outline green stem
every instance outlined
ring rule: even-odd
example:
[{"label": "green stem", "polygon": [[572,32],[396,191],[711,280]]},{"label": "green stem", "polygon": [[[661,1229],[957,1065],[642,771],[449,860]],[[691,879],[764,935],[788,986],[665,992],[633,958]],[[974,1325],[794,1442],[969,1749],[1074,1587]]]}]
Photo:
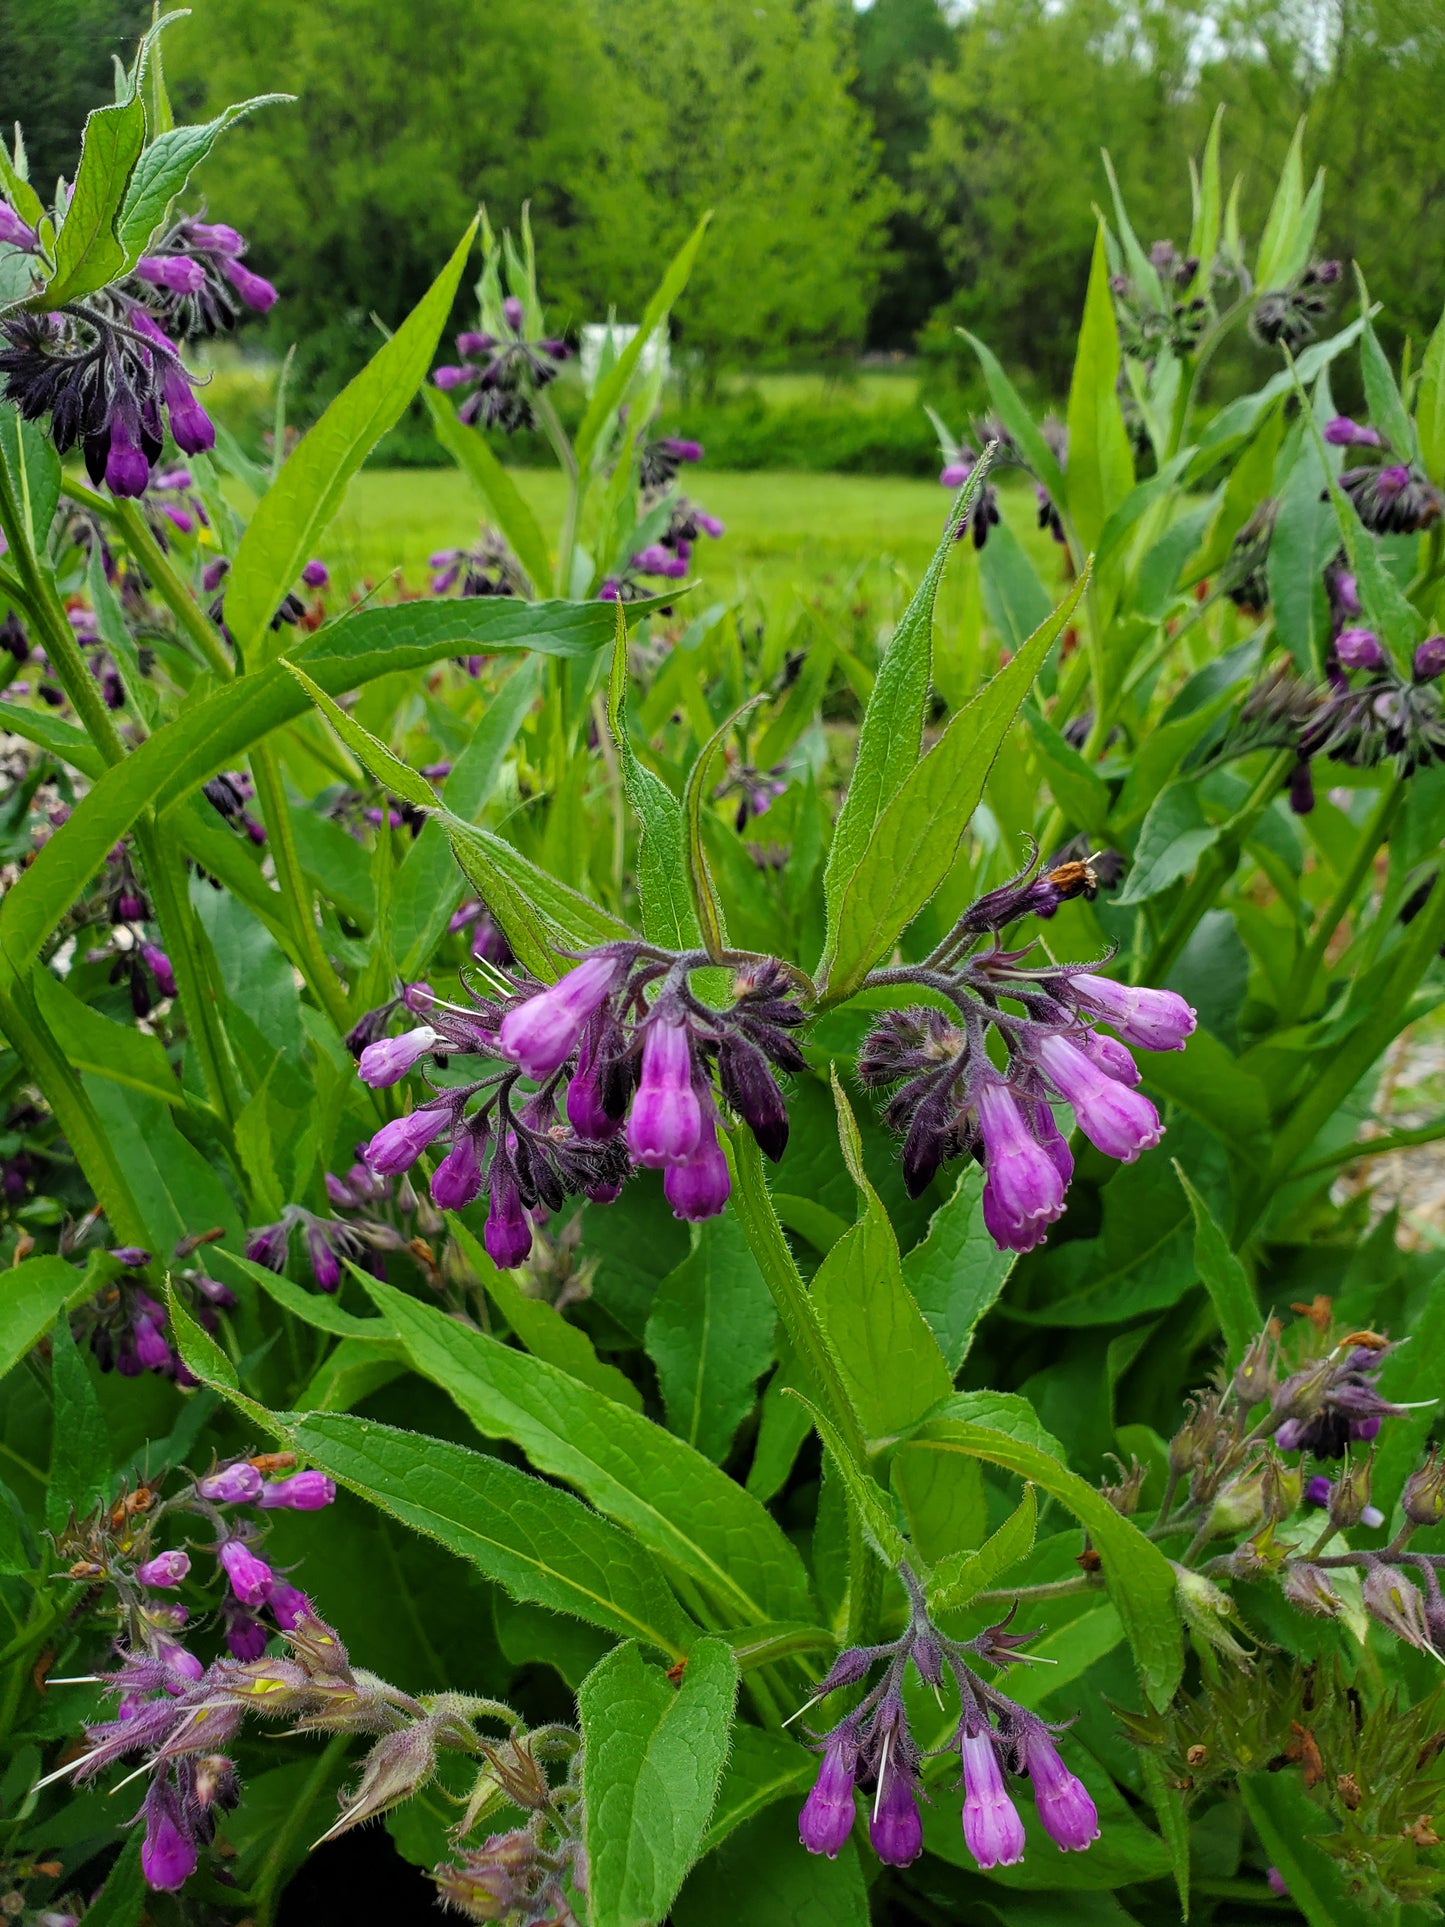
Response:
[{"label": "green stem", "polygon": [[550,396],[540,394],[534,398],[534,408],[567,480],[568,490],[560,536],[554,583],[555,593],[562,598],[570,597],[573,559],[582,498],[581,476],[575,452],[557,415]]},{"label": "green stem", "polygon": [[870,1645],[875,1638],[882,1593],[882,1567],[868,1542],[855,1508],[850,1503],[848,1513],[849,1592],[845,1643],[850,1646]]},{"label": "green stem", "polygon": [[1218,841],[1202,855],[1192,882],[1188,885],[1136,981],[1154,986],[1162,981],[1223,886],[1236,869],[1246,839],[1293,766],[1294,751],[1279,752],[1268,765],[1243,805],[1222,827]]},{"label": "green stem", "polygon": [[230,1130],[244,1106],[238,1076],[211,977],[197,938],[184,863],[172,841],[162,836],[149,810],[136,819],[133,833],[158,924],[176,976],[181,1005],[200,1064],[210,1106]]},{"label": "green stem", "polygon": [[111,519],[123,533],[129,549],[207,667],[222,681],[233,680],[235,671],[219,631],[199,605],[134,501],[115,501]]},{"label": "green stem", "polygon": [[1403,782],[1397,774],[1383,791],[1368,823],[1361,832],[1350,865],[1322,912],[1312,937],[1296,961],[1280,1002],[1279,1026],[1290,1027],[1307,1006],[1330,941],[1349,910],[1360,887],[1370,871],[1379,848],[1385,842],[1405,794]]},{"label": "green stem", "polygon": [[285,902],[301,966],[311,992],[343,1035],[350,1025],[346,992],[328,958],[314,916],[312,893],[302,871],[277,758],[272,743],[264,739],[251,748],[251,763],[280,893]]},{"label": "green stem", "polygon": [[1355,1140],[1340,1149],[1295,1170],[1291,1178],[1301,1178],[1341,1167],[1368,1157],[1378,1156],[1435,1142],[1445,1137],[1445,1117],[1439,1117],[1427,1124],[1417,1127],[1407,1127],[1372,1138]]},{"label": "green stem", "polygon": [[1445,527],[1437,520],[1430,528],[1424,554],[1419,567],[1406,592],[1407,599],[1414,601],[1442,574],[1442,555],[1445,551]]},{"label": "green stem", "polygon": [[1103,1581],[1092,1575],[1081,1573],[1050,1582],[1004,1589],[986,1590],[975,1595],[968,1603],[970,1608],[978,1606],[1006,1606],[1016,1601],[1025,1606],[1057,1598],[1072,1596],[1085,1592],[1103,1590]]}]

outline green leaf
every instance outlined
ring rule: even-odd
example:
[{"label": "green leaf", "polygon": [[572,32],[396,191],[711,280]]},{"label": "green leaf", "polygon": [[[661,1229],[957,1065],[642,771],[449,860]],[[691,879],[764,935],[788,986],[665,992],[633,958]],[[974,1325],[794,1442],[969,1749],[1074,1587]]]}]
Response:
[{"label": "green leaf", "polygon": [[57,1256],[46,1255],[25,1260],[6,1271],[0,1293],[0,1378],[4,1377],[37,1345],[50,1328],[58,1312],[86,1288],[83,1273]]},{"label": "green leaf", "polygon": [[969,1351],[975,1329],[998,1298],[1017,1261],[1017,1253],[998,1250],[982,1219],[983,1171],[971,1162],[958,1178],[952,1197],[933,1214],[925,1240],[903,1256],[903,1278],[937,1339],[951,1375],[956,1375]]},{"label": "green leaf", "polygon": [[484,1436],[510,1439],[546,1476],[573,1483],[597,1509],[627,1528],[642,1545],[701,1587],[740,1625],[773,1619],[807,1619],[812,1609],[800,1556],[763,1506],[691,1447],[637,1413],[613,1403],[552,1365],[459,1324],[438,1309],[357,1274],[402,1342],[415,1370],[445,1390]]},{"label": "green leaf", "polygon": [[524,1349],[603,1395],[637,1413],[642,1410],[642,1397],[624,1371],[599,1359],[590,1337],[543,1299],[532,1298],[522,1291],[512,1272],[498,1268],[472,1233],[455,1214],[448,1214],[448,1225],[473,1272]]},{"label": "green leaf", "polygon": [[787,1393],[805,1407],[828,1455],[841,1480],[847,1500],[869,1542],[881,1560],[892,1570],[909,1556],[909,1547],[893,1519],[889,1500],[872,1476],[857,1465],[835,1426],[815,1405],[793,1387]]},{"label": "green leaf", "polygon": [[1194,211],[1190,239],[1185,253],[1199,260],[1202,274],[1210,275],[1219,244],[1222,204],[1220,145],[1224,107],[1221,101],[1212,118],[1201,165],[1196,172],[1191,159]]},{"label": "green leaf", "polygon": [[958,1553],[936,1565],[927,1586],[928,1606],[934,1614],[962,1609],[980,1592],[993,1588],[998,1580],[1032,1551],[1036,1532],[1037,1504],[1033,1485],[1026,1485],[1019,1506],[976,1551]]},{"label": "green leaf", "polygon": [[723,1779],[702,1846],[702,1853],[712,1852],[736,1829],[775,1802],[804,1795],[818,1773],[817,1757],[799,1744],[753,1726],[740,1724],[736,1727]]},{"label": "green leaf", "polygon": [[1110,514],[1125,498],[1134,484],[1133,461],[1118,394],[1120,355],[1103,224],[1097,231],[1068,404],[1067,506],[1085,552],[1095,550]]},{"label": "green leaf", "polygon": [[139,1090],[83,1072],[81,1083],[113,1147],[145,1226],[145,1245],[159,1256],[168,1256],[184,1236],[216,1226],[224,1227],[233,1243],[241,1242],[236,1204],[216,1171],[175,1124],[173,1111]]},{"label": "green leaf", "polygon": [[160,1040],[129,1025],[118,1024],[82,1002],[43,965],[33,971],[31,980],[36,1002],[49,1027],[63,1040],[67,1057],[78,1070],[92,1072],[139,1091],[170,1106],[182,1106],[187,1100]]},{"label": "green leaf", "polygon": [[1421,460],[1429,479],[1438,486],[1445,480],[1445,311],[1426,348],[1416,400],[1416,426]]},{"label": "green leaf", "polygon": [[85,123],[80,160],[67,211],[56,240],[54,274],[36,302],[51,310],[97,290],[117,278],[129,264],[117,231],[117,219],[145,141],[146,121],[144,102],[135,92],[128,99],[90,112]]},{"label": "green leaf", "polygon": [[172,198],[183,192],[192,170],[207,156],[220,134],[234,122],[260,107],[292,101],[293,95],[267,94],[227,107],[221,115],[208,123],[172,128],[159,134],[139,156],[127,189],[118,223],[118,233],[127,269],[143,255],[154,232],[163,221]]},{"label": "green leaf", "polygon": [[1241,1774],[1236,1784],[1246,1811],[1259,1836],[1269,1862],[1277,1867],[1288,1889],[1290,1902],[1312,1927],[1362,1927],[1379,1917],[1374,1909],[1363,1906],[1350,1896],[1344,1865],[1317,1842],[1320,1836],[1336,1831],[1330,1810],[1310,1798],[1298,1777],[1287,1774]]},{"label": "green leaf", "polygon": [[1377,1503],[1386,1508],[1397,1502],[1407,1476],[1415,1469],[1438,1422],[1439,1361],[1445,1354],[1445,1259],[1439,1260],[1422,1293],[1422,1303],[1413,1316],[1410,1342],[1385,1356],[1379,1378],[1381,1394],[1391,1402],[1412,1407],[1382,1428],[1375,1462],[1374,1489]]},{"label": "green leaf", "polygon": [[981,1458],[1031,1481],[1059,1500],[1086,1527],[1101,1558],[1103,1573],[1130,1642],[1146,1695],[1156,1707],[1166,1707],[1174,1692],[1182,1672],[1182,1646],[1179,1620],[1174,1601],[1175,1579],[1169,1560],[1129,1520],[1117,1512],[1098,1492],[1039,1446],[950,1413],[969,1409],[959,1399],[918,1427],[913,1441]]},{"label": "green leaf", "polygon": [[1132,865],[1124,887],[1115,901],[1122,907],[1143,902],[1160,893],[1192,870],[1199,857],[1219,839],[1220,829],[1205,817],[1194,777],[1184,777],[1169,784],[1157,795],[1140,829]]},{"label": "green leaf", "polygon": [[1395,459],[1402,462],[1412,462],[1418,453],[1414,427],[1406,410],[1392,370],[1373,326],[1369,297],[1363,274],[1357,264],[1356,273],[1363,324],[1361,363],[1364,389],[1371,423],[1383,433],[1390,445]]},{"label": "green leaf", "polygon": [[1307,439],[1285,483],[1268,550],[1266,572],[1276,632],[1303,674],[1317,675],[1322,667],[1324,647],[1330,635],[1330,611],[1323,572],[1338,546],[1339,536],[1334,515],[1325,493],[1325,475],[1313,443]]},{"label": "green leaf", "polygon": [[[870,1927],[869,1896],[855,1839],[849,1838],[836,1859],[814,1857],[800,1849],[796,1814],[770,1802],[725,1842],[720,1852],[703,1858],[688,1880],[670,1915],[670,1927],[823,1927]],[[751,1729],[738,1728],[738,1747]],[[817,1777],[816,1756],[809,1756],[813,1777]],[[719,1814],[728,1791],[725,1780]]]},{"label": "green leaf", "polygon": [[1157,1752],[1146,1747],[1140,1749],[1139,1759],[1144,1782],[1170,1858],[1181,1907],[1181,1920],[1188,1922],[1190,1910],[1190,1832],[1183,1794],[1169,1781]]},{"label": "green leaf", "polygon": [[954,541],[960,515],[983,484],[986,462],[976,462],[951,512],[931,562],[892,637],[877,674],[862,723],[851,776],[835,826],[824,878],[828,930],[821,970],[826,970],[835,952],[843,895],[867,854],[879,823],[917,763],[931,676],[933,615],[937,594]]},{"label": "green leaf", "polygon": [[642,828],[636,856],[636,879],[644,935],[652,942],[672,950],[696,949],[702,939],[689,882],[688,838],[680,803],[658,775],[640,763],[631,742],[626,713],[627,667],[627,628],[623,603],[616,603],[616,628],[607,707],[608,725],[620,758],[624,789]]},{"label": "green leaf", "polygon": [[775,1317],[772,1300],[735,1215],[729,1213],[698,1226],[690,1255],[660,1284],[648,1320],[645,1343],[656,1370],[670,1430],[715,1464],[727,1459],[737,1428],[754,1408],[757,1380],[775,1356]]},{"label": "green leaf", "polygon": [[583,1682],[577,1698],[583,1736],[583,1777],[590,1927],[643,1927],[663,1920],[701,1847],[727,1758],[738,1675],[731,1651],[723,1641],[707,1637],[694,1644],[677,1687],[629,1641],[604,1657]]},{"label": "green leaf", "polygon": [[1304,199],[1302,144],[1305,123],[1303,117],[1297,124],[1283,164],[1256,258],[1255,284],[1261,293],[1281,288],[1291,278],[1287,265],[1295,250],[1295,236],[1300,223]]},{"label": "green leaf", "polygon": [[442,808],[440,799],[429,782],[398,757],[380,740],[352,718],[301,669],[282,656],[281,663],[296,679],[339,737],[375,779],[401,800],[428,814],[439,814]]},{"label": "green leaf", "polygon": [[449,313],[477,229],[474,221],[438,278],[399,329],[335,399],[289,457],[273,485],[259,501],[234,559],[225,590],[225,619],[241,660],[251,668],[274,658],[284,645],[268,625],[339,506],[347,485],[375,443],[393,426],[423,381]]},{"label": "green leaf", "polygon": [[105,1418],[85,1360],[71,1335],[68,1318],[62,1310],[51,1327],[53,1412],[49,1476],[46,1495],[46,1524],[52,1533],[63,1531],[72,1513],[79,1519],[110,1497],[112,1478],[111,1445]]},{"label": "green leaf", "polygon": [[[147,805],[159,812],[190,801],[198,787],[217,771],[234,766],[250,745],[311,707],[295,675],[276,662],[201,699],[100,778],[0,903],[0,956],[18,971],[26,968],[68,908]],[[413,602],[351,615],[293,647],[288,658],[329,695],[340,695],[388,673],[414,671],[469,646],[489,652],[532,649],[561,656],[592,655],[611,637],[614,615],[608,604],[525,603],[513,598],[471,598],[448,603]],[[533,869],[517,852],[509,853],[522,877]],[[554,889],[580,904],[586,902],[559,884]],[[609,934],[627,934],[625,927],[610,919]],[[483,831],[466,830],[488,847]]]},{"label": "green leaf", "polygon": [[1086,568],[1057,609],[1003,669],[950,722],[930,751],[910,770],[876,820],[839,898],[824,998],[830,1004],[842,1001],[860,987],[869,970],[888,954],[899,935],[937,889],[951,868],[1002,742],[1050,647],[1070,618],[1089,581]]},{"label": "green leaf", "polygon": [[1023,712],[1036,745],[1043,774],[1057,804],[1065,814],[1066,821],[1102,839],[1112,803],[1112,792],[1101,776],[1033,704],[1025,704]]},{"label": "green leaf", "polygon": [[1206,1203],[1175,1158],[1174,1169],[1188,1199],[1195,1222],[1194,1256],[1199,1273],[1214,1306],[1225,1344],[1227,1364],[1232,1368],[1238,1365],[1260,1330],[1261,1318],[1248,1275],[1210,1211]]},{"label": "green leaf", "polygon": [[1056,505],[1066,500],[1064,475],[1055,456],[995,355],[979,338],[965,329],[959,329],[978,357],[994,412]]},{"label": "green leaf", "polygon": [[60,460],[48,436],[37,423],[23,421],[12,403],[0,403],[0,459],[5,465],[10,488],[28,521],[32,545],[37,555],[44,554],[60,493],[62,474]]},{"label": "green leaf", "polygon": [[371,1341],[385,1341],[395,1336],[384,1317],[362,1318],[343,1309],[331,1294],[305,1288],[251,1260],[218,1244],[208,1249],[206,1264],[223,1281],[235,1287],[256,1287],[294,1317],[313,1328],[343,1338]]},{"label": "green leaf", "polygon": [[643,1547],[570,1495],[493,1457],[447,1442],[347,1415],[281,1414],[286,1436],[308,1461],[401,1522],[445,1545],[515,1597],[582,1619],[625,1638],[638,1638],[676,1662],[697,1636],[669,1588],[660,1566]]},{"label": "green leaf", "polygon": [[480,430],[468,428],[458,421],[454,406],[444,395],[428,384],[421,392],[437,439],[475,485],[496,524],[531,581],[534,592],[539,594],[551,583],[552,567],[546,536],[510,474],[498,460]]},{"label": "green leaf", "polygon": [[855,1123],[835,1071],[832,1082],[844,1153],[859,1194],[860,1216],[826,1255],[812,1283],[812,1297],[840,1366],[851,1402],[871,1446],[901,1434],[952,1391],[952,1377],[933,1334],[904,1283],[896,1239],[888,1216],[863,1170]]},{"label": "green leaf", "polygon": [[620,354],[612,368],[598,382],[575,437],[574,450],[579,468],[585,472],[590,467],[594,451],[614,412],[625,397],[645,347],[684,290],[711,215],[705,212],[667,269],[647,307],[635,335]]},{"label": "green leaf", "polygon": [[133,1832],[123,1846],[119,1856],[112,1866],[99,1893],[92,1899],[86,1910],[86,1918],[96,1927],[138,1927],[145,1915],[150,1892],[145,1879],[141,1861],[142,1832]]}]

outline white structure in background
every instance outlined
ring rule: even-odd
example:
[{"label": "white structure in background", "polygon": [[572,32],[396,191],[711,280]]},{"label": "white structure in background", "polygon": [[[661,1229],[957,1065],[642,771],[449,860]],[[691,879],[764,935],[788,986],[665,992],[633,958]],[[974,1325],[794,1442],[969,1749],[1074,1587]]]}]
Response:
[{"label": "white structure in background", "polygon": [[[612,359],[620,355],[638,333],[638,324],[609,322],[583,324],[581,331],[580,367],[584,388],[589,397],[594,392],[609,339]],[[649,375],[659,368],[665,381],[670,371],[670,358],[666,327],[655,331],[644,348],[640,360],[643,375]]]}]

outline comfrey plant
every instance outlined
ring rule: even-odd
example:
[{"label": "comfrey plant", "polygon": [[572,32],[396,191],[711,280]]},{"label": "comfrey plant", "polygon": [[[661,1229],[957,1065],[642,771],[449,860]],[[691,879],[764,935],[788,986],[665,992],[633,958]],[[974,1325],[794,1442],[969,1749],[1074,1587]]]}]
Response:
[{"label": "comfrey plant", "polygon": [[[469,1919],[599,1927],[823,1910],[841,1922],[960,1918],[1109,1906],[1148,1926],[1296,1901],[1341,1927],[1435,1904],[1442,1809],[1438,1276],[1429,1227],[1371,1194],[1371,1159],[1440,1140],[1445,1121],[1392,1108],[1442,984],[1438,721],[1445,349],[1401,381],[1326,257],[1297,145],[1258,244],[1238,233],[1212,135],[1187,243],[1142,247],[1117,201],[1095,249],[1073,388],[1057,422],[1035,420],[981,341],[990,409],[963,446],[939,428],[950,496],[932,563],[886,633],[829,606],[778,633],[688,588],[719,527],[696,502],[699,447],[670,429],[663,335],[703,234],[692,236],[588,396],[538,295],[530,241],[484,236],[478,312],[456,360],[442,345],[475,236],[288,457],[200,447],[187,343],[270,299],[188,171],[224,129],[174,127],[154,34],[90,125],[75,180],[48,211],[5,153],[0,325],[33,356],[0,416],[0,666],[8,789],[0,804],[0,1255],[0,1602],[0,1909],[25,1921],[103,1909],[271,1924],[310,1841],[334,1833],[359,1880],[396,1851]],[[391,600],[343,577],[326,526],[367,451],[418,394],[481,504],[439,536],[431,583]],[[522,422],[549,437],[567,482],[563,522],[544,532],[504,467]],[[1236,327],[1270,360],[1257,390],[1218,395],[1217,346]],[[1345,424],[1329,381],[1357,352],[1365,405]],[[60,459],[92,436],[92,478]]]}]

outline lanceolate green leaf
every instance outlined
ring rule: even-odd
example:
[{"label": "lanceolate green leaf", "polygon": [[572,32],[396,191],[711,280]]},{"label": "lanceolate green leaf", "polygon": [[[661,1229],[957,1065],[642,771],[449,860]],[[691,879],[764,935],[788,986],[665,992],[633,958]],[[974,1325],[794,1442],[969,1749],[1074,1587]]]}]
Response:
[{"label": "lanceolate green leaf", "polygon": [[118,223],[118,232],[126,266],[130,268],[143,253],[154,232],[165,217],[170,201],[183,191],[193,169],[207,156],[220,134],[234,122],[261,107],[290,101],[294,97],[284,94],[266,94],[232,106],[208,123],[169,129],[159,134],[141,154],[128,185]]},{"label": "lanceolate green leaf", "polygon": [[1249,1277],[1203,1199],[1176,1158],[1173,1165],[1189,1202],[1195,1223],[1194,1260],[1216,1311],[1225,1343],[1227,1364],[1231,1369],[1239,1364],[1253,1339],[1260,1333],[1261,1318]]},{"label": "lanceolate green leaf", "polygon": [[646,1327],[645,1346],[656,1368],[670,1430],[715,1464],[724,1463],[738,1428],[754,1407],[757,1381],[775,1356],[775,1316],[771,1299],[735,1214],[725,1213],[698,1226],[689,1256],[659,1284]]},{"label": "lanceolate green leaf", "polygon": [[578,1698],[582,1734],[590,1927],[641,1927],[664,1920],[690,1866],[700,1852],[727,1758],[738,1677],[732,1654],[723,1640],[701,1639],[693,1646],[677,1686],[630,1641],[603,1658],[582,1684]]},{"label": "lanceolate green leaf", "polygon": [[31,984],[39,1007],[52,1033],[63,1039],[67,1057],[76,1069],[92,1072],[138,1090],[174,1107],[186,1102],[181,1085],[159,1040],[129,1025],[118,1024],[82,1002],[45,967],[35,970]]},{"label": "lanceolate green leaf", "polygon": [[856,1516],[864,1534],[881,1560],[891,1569],[910,1556],[910,1550],[892,1515],[890,1498],[871,1475],[857,1464],[832,1422],[812,1402],[790,1387],[788,1393],[806,1408],[842,1484],[850,1507]]},{"label": "lanceolate green leaf", "polygon": [[950,513],[935,555],[888,645],[865,712],[849,787],[836,823],[824,879],[829,933],[820,970],[827,970],[836,948],[843,896],[869,850],[876,827],[917,763],[932,668],[932,627],[935,602],[960,518],[983,482],[987,464],[977,462]]},{"label": "lanceolate green leaf", "polygon": [[[208,777],[235,764],[251,744],[310,708],[303,686],[278,662],[206,696],[104,774],[0,904],[0,954],[18,970],[26,967],[70,904],[148,804],[160,811],[189,798]],[[415,670],[470,645],[489,651],[531,649],[558,655],[593,654],[612,634],[613,614],[606,604],[526,603],[508,598],[476,598],[447,603],[414,603],[359,613],[318,632],[308,643],[292,648],[290,660],[333,697],[396,670]]]},{"label": "lanceolate green leaf", "polygon": [[251,667],[279,655],[282,643],[268,625],[338,507],[348,483],[374,445],[397,420],[423,380],[447,318],[475,235],[475,221],[426,295],[403,324],[331,404],[288,459],[276,481],[259,502],[237,552],[225,589],[225,619],[241,660]]},{"label": "lanceolate green leaf", "polygon": [[1416,400],[1416,422],[1421,460],[1428,476],[1438,486],[1445,478],[1445,314],[1443,314],[1426,348]]},{"label": "lanceolate green leaf", "polygon": [[1035,1539],[1037,1503],[1033,1486],[1027,1484],[1018,1507],[976,1552],[962,1552],[936,1565],[926,1588],[930,1609],[936,1613],[962,1609],[980,1592],[994,1587],[1000,1578],[1029,1554]]},{"label": "lanceolate green leaf", "polygon": [[1303,118],[1297,125],[1283,165],[1256,259],[1255,282],[1261,292],[1280,289],[1288,278],[1287,263],[1294,250],[1295,236],[1303,208],[1304,194],[1302,150],[1304,123]]},{"label": "lanceolate green leaf", "polygon": [[765,697],[762,693],[749,699],[714,732],[700,750],[686,780],[683,802],[687,844],[687,870],[697,921],[710,956],[717,957],[728,944],[724,916],[705,851],[702,830],[702,815],[708,777],[716,752],[729,732]]},{"label": "lanceolate green leaf", "polygon": [[26,1260],[6,1271],[0,1291],[0,1379],[11,1370],[40,1340],[50,1328],[57,1312],[84,1288],[83,1273],[57,1256],[43,1256]]},{"label": "lanceolate green leaf", "polygon": [[1057,504],[1065,500],[1064,476],[1054,453],[1035,424],[1031,414],[1013,386],[998,359],[980,339],[968,331],[961,329],[963,335],[977,355],[995,412],[1046,490]]},{"label": "lanceolate green leaf", "polygon": [[62,469],[55,447],[39,424],[24,421],[12,403],[0,403],[0,460],[4,463],[12,494],[28,517],[32,543],[37,553],[43,552],[59,497]]},{"label": "lanceolate green leaf", "polygon": [[127,265],[125,251],[116,233],[117,219],[145,140],[145,106],[137,93],[128,100],[92,111],[86,121],[80,159],[68,209],[57,237],[54,275],[34,304],[53,309],[93,292],[117,277]]},{"label": "lanceolate green leaf", "polygon": [[1362,374],[1370,421],[1386,437],[1395,460],[1406,462],[1412,461],[1417,452],[1414,427],[1406,410],[1388,360],[1373,327],[1369,297],[1363,274],[1357,266],[1356,271],[1363,324],[1361,351]]},{"label": "lanceolate green leaf", "polygon": [[[944,1451],[959,1451],[1008,1469],[1052,1494],[1086,1527],[1101,1558],[1103,1573],[1133,1649],[1146,1694],[1157,1707],[1167,1706],[1182,1673],[1182,1642],[1174,1598],[1175,1580],[1169,1560],[1129,1520],[1113,1509],[1100,1493],[1036,1445],[964,1418],[951,1417],[947,1406],[919,1426],[913,1441]],[[968,1410],[965,1396],[959,1410]]]},{"label": "lanceolate green leaf", "polygon": [[1068,405],[1067,507],[1084,550],[1095,551],[1110,514],[1126,497],[1134,483],[1133,462],[1117,389],[1120,355],[1102,224],[1097,233]]},{"label": "lanceolate green leaf", "polygon": [[635,336],[622,351],[610,371],[600,379],[577,432],[574,445],[579,466],[585,473],[607,424],[625,396],[646,346],[685,288],[696,255],[711,216],[705,213],[669,266],[642,317]]},{"label": "lanceolate green leaf", "polygon": [[348,1415],[284,1414],[286,1436],[309,1461],[393,1517],[442,1543],[517,1598],[577,1617],[626,1638],[636,1637],[674,1661],[683,1657],[696,1635],[651,1554],[572,1496],[480,1452]]},{"label": "lanceolate green leaf", "polygon": [[415,1369],[445,1390],[485,1436],[507,1438],[521,1448],[540,1472],[575,1484],[593,1505],[630,1531],[646,1547],[699,1586],[737,1623],[810,1616],[807,1581],[798,1555],[764,1507],[681,1439],[590,1389],[555,1367],[456,1323],[439,1310],[372,1281],[366,1287],[407,1350]]},{"label": "lanceolate green leaf", "polygon": [[953,862],[1001,744],[1048,651],[1068,621],[1088,582],[1086,569],[1062,603],[1013,658],[948,725],[940,739],[906,777],[876,821],[843,891],[836,917],[834,948],[823,996],[827,1004],[839,1003],[860,987],[869,970],[885,958],[902,931],[938,888]]}]

